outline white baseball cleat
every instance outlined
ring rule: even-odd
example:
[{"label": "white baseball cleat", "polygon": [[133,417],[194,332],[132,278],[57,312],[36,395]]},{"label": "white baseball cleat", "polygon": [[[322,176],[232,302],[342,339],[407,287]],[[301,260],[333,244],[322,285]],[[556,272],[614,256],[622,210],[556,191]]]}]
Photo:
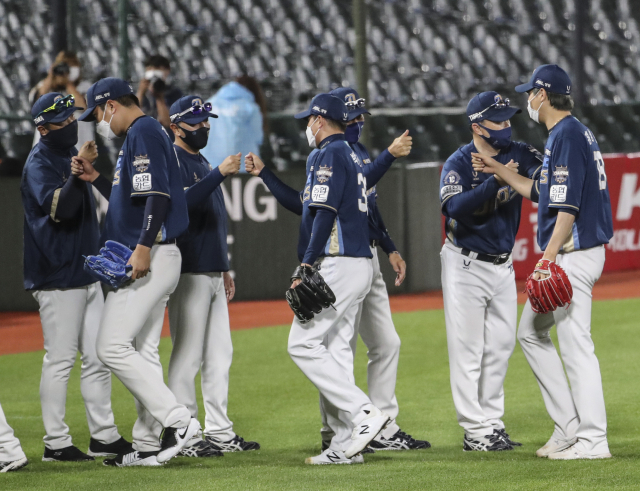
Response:
[{"label": "white baseball cleat", "polygon": [[548,455],[548,460],[568,460],[591,459],[607,459],[612,457],[611,453],[607,452],[599,453],[586,452],[580,442],[579,442],[564,450],[552,453]]},{"label": "white baseball cleat", "polygon": [[319,455],[305,459],[305,464],[316,465],[322,465],[341,464],[345,465],[354,464],[359,464],[364,463],[364,457],[360,454],[356,455],[350,459],[346,457],[344,453],[340,451],[335,451],[327,449]]},{"label": "white baseball cleat", "polygon": [[161,442],[161,449],[157,456],[157,461],[161,464],[166,462],[176,456],[201,429],[200,424],[196,418],[191,418],[189,423],[190,424],[184,427],[169,427],[164,429]]},{"label": "white baseball cleat", "polygon": [[368,404],[362,409],[361,414],[354,420],[355,426],[352,433],[351,442],[348,448],[345,452],[345,456],[349,459],[363,451],[374,438],[387,426],[391,419],[388,415],[376,407],[372,404]]},{"label": "white baseball cleat", "polygon": [[28,465],[28,461],[26,457],[13,461],[5,461],[7,462],[0,461],[0,473],[5,473],[9,472],[16,471]]},{"label": "white baseball cleat", "polygon": [[574,445],[577,441],[576,437],[565,439],[559,438],[555,438],[552,436],[546,444],[535,452],[537,456],[543,458],[548,457],[552,453],[560,452]]}]

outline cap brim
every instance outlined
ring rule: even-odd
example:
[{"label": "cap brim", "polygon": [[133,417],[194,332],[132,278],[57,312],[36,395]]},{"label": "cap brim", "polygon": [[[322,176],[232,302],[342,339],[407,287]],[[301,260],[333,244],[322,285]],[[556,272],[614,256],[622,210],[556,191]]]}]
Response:
[{"label": "cap brim", "polygon": [[533,85],[530,81],[526,83],[519,85],[515,87],[515,91],[519,93],[524,93],[529,91],[533,89],[534,87]]},{"label": "cap brim", "polygon": [[94,121],[96,119],[94,115],[93,116],[93,112],[96,106],[89,106],[78,118],[79,121],[90,122]]},{"label": "cap brim", "polygon": [[45,122],[49,123],[59,123],[64,121],[68,118],[75,112],[80,110],[84,110],[84,108],[73,106],[59,113],[55,114],[55,116]]},{"label": "cap brim", "polygon": [[500,109],[493,112],[488,116],[484,119],[496,122],[502,122],[511,119],[514,115],[522,112],[521,108],[511,107],[507,107],[509,108]]},{"label": "cap brim", "polygon": [[218,115],[208,112],[210,113],[205,113],[197,115],[189,114],[182,117],[172,122],[174,123],[183,122],[190,125],[198,124],[210,118],[218,118]]},{"label": "cap brim", "polygon": [[352,111],[349,111],[348,115],[349,121],[350,121],[358,117],[363,114],[372,114],[365,108],[358,108]]},{"label": "cap brim", "polygon": [[312,114],[310,110],[308,109],[296,114],[294,117],[296,119],[303,119],[308,117]]}]

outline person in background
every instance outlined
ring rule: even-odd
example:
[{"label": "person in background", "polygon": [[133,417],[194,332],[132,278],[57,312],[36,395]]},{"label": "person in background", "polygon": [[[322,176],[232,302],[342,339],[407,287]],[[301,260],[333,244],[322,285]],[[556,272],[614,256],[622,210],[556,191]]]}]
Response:
[{"label": "person in background", "polygon": [[[84,93],[85,94],[88,88],[88,84],[82,80],[82,70],[80,61],[76,53],[72,51],[60,51],[53,62],[49,70],[47,77],[40,81],[29,93],[29,102],[33,105],[42,95],[53,92],[57,92],[65,95],[73,95],[76,105],[83,108],[86,104]],[[83,123],[78,125],[79,142],[90,141],[95,140],[94,124]],[[37,144],[40,139],[40,133],[36,130],[34,134],[33,147]],[[76,147],[80,149],[81,143]]]},{"label": "person in background", "polygon": [[[245,74],[240,76],[233,81],[221,87],[219,91],[206,102],[212,103],[212,112],[219,114],[219,120],[212,126],[207,146],[200,151],[213,167],[220,165],[228,155],[234,155],[240,152],[244,155],[251,153],[260,156],[259,150],[268,129],[266,113],[266,101],[260,85],[256,79]],[[246,172],[242,162],[241,172]]]},{"label": "person in background", "polygon": [[137,95],[141,108],[145,114],[154,118],[164,126],[171,135],[170,128],[169,107],[175,102],[182,97],[182,92],[176,87],[169,84],[171,69],[169,60],[165,57],[161,55],[152,55],[145,61],[145,70],[144,75],[138,87]]}]

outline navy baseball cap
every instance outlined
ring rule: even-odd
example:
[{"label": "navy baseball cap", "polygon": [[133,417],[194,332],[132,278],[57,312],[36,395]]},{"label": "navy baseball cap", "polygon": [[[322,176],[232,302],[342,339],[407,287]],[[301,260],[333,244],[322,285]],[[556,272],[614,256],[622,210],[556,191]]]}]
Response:
[{"label": "navy baseball cap", "polygon": [[529,82],[519,85],[515,88],[516,92],[522,93],[527,92],[535,88],[544,88],[546,91],[559,94],[568,95],[571,93],[571,79],[565,71],[557,65],[548,65],[542,65],[535,69]]},{"label": "navy baseball cap", "polygon": [[308,109],[295,115],[295,119],[301,119],[309,117],[311,115],[320,115],[328,119],[346,123],[350,120],[348,111],[343,100],[337,96],[326,93],[322,93],[317,95],[312,99]]},{"label": "navy baseball cap", "polygon": [[[171,123],[185,122],[186,124],[193,125],[205,121],[209,118],[218,118],[218,115],[211,112],[211,104],[203,102],[202,97],[191,95],[182,97],[172,104],[170,108],[170,119]],[[195,106],[196,110],[189,110]]]},{"label": "navy baseball cap", "polygon": [[[65,121],[70,115],[79,110],[84,110],[84,108],[75,106],[74,101],[72,96],[66,96],[57,92],[43,95],[35,102],[31,110],[31,115],[36,126],[41,126],[47,123],[59,123]],[[58,101],[64,101],[57,104]]]},{"label": "navy baseball cap", "polygon": [[113,100],[126,95],[135,95],[131,84],[122,79],[111,77],[100,79],[88,89],[86,97],[88,107],[84,113],[78,119],[81,121],[91,121],[95,120],[93,113],[96,106],[106,103],[109,100]]},{"label": "navy baseball cap", "polygon": [[349,122],[362,114],[371,114],[365,107],[365,99],[360,98],[357,91],[350,87],[335,89],[329,92],[330,95],[334,95],[344,100],[346,106],[349,112]]},{"label": "navy baseball cap", "polygon": [[503,99],[501,95],[494,91],[486,91],[478,94],[472,98],[468,104],[466,112],[469,119],[469,123],[476,123],[485,120],[497,122],[502,122],[511,119],[514,115],[523,112],[518,107],[511,107],[509,99]]}]

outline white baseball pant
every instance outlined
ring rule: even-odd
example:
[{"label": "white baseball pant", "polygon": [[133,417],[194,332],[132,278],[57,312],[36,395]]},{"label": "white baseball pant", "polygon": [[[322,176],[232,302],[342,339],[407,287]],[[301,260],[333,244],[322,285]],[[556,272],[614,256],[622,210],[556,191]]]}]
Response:
[{"label": "white baseball pant", "polygon": [[138,417],[133,429],[134,448],[139,451],[156,451],[160,449],[159,437],[163,427],[183,427],[189,424],[191,416],[189,410],[183,405],[178,403],[175,396],[164,382],[158,350],[166,305],[169,297],[176,287],[180,276],[181,256],[178,247],[174,244],[152,246],[150,269],[148,275],[107,294],[97,342],[97,352],[99,357],[134,396]]},{"label": "white baseball pant", "polygon": [[115,423],[111,405],[111,372],[98,358],[96,351],[96,339],[104,302],[103,292],[98,282],[83,287],[63,289],[34,291],[33,296],[38,302],[43,333],[45,354],[43,362],[40,390],[43,422],[46,434],[44,440],[46,447],[55,450],[71,446],[72,442],[68,425],[64,422],[68,380],[78,352],[81,352],[81,391],[84,402],[91,437],[100,442],[108,444],[117,441],[120,437]]},{"label": "white baseball pant", "polygon": [[[577,438],[588,452],[598,453],[608,453],[606,413],[600,369],[591,334],[592,288],[601,275],[605,261],[605,246],[593,248],[558,255],[556,261],[566,272],[573,287],[573,299],[568,309],[562,308],[546,314],[534,314],[528,301],[525,306],[518,329],[518,339],[537,380],[548,412],[555,424],[554,435],[559,438]],[[549,334],[554,323],[556,326],[562,361]]]},{"label": "white baseball pant", "polygon": [[12,429],[8,424],[1,405],[0,406],[0,462],[12,462],[26,457],[23,451],[19,440],[16,438]]},{"label": "white baseball pant", "polygon": [[442,282],[452,394],[459,424],[472,439],[492,434],[494,429],[501,429],[505,427],[501,419],[504,413],[504,394],[503,385],[508,366],[508,361],[515,347],[517,318],[517,296],[514,271],[511,261],[498,265],[469,258],[461,254],[460,249],[447,240],[441,251]]},{"label": "white baseball pant", "polygon": [[198,418],[195,382],[196,375],[201,369],[201,385],[205,410],[205,427],[204,434],[225,441],[232,439],[235,435],[232,424],[227,415],[229,376],[233,353],[228,308],[222,273],[186,273],[181,275],[177,288],[171,296],[169,302],[169,313],[170,327],[173,346],[169,367],[168,385],[180,403],[185,405],[190,411],[192,417]]},{"label": "white baseball pant", "polygon": [[[288,351],[293,361],[317,388],[321,396],[332,408],[325,407],[325,411],[335,413],[342,412],[341,417],[335,419],[335,427],[331,428],[336,436],[332,442],[332,449],[344,451],[351,435],[353,421],[364,406],[371,403],[369,397],[355,385],[353,374],[353,354],[349,341],[353,336],[359,305],[370,290],[372,275],[372,267],[370,258],[358,258],[338,256],[321,258],[319,271],[336,296],[335,309],[325,309],[308,323],[302,324],[295,318],[289,336]],[[326,346],[335,343],[330,351]]]},{"label": "white baseball pant", "polygon": [[[369,359],[367,370],[368,395],[375,406],[389,415],[393,421],[398,416],[399,408],[395,393],[399,356],[401,342],[394,325],[391,312],[387,288],[381,270],[376,246],[371,248],[373,272],[371,289],[359,307],[354,334],[349,341],[354,357],[359,333],[368,350],[367,355]],[[323,428],[321,432],[323,441],[328,441],[334,437],[331,427],[335,425],[333,421],[337,414],[327,415],[324,409],[331,407],[321,398],[320,405],[322,416]],[[398,431],[399,427],[393,422],[384,431],[386,436],[390,436]],[[335,343],[328,343],[328,350],[332,350]],[[353,375],[353,365],[349,368]]]}]

